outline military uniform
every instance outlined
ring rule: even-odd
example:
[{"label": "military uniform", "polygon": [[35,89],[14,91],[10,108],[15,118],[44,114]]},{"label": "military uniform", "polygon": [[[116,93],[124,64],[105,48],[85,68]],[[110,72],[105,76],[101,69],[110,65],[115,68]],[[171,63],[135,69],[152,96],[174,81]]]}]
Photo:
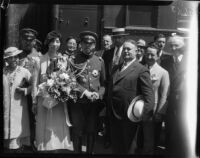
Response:
[{"label": "military uniform", "polygon": [[[91,55],[87,55],[82,52],[80,52],[76,54],[76,55],[72,65],[74,66],[77,71],[77,81],[79,85],[80,94],[80,98],[74,104],[73,102],[69,104],[70,113],[72,125],[73,140],[74,150],[79,153],[81,152],[82,137],[85,133],[87,137],[87,143],[86,150],[88,153],[92,153],[94,144],[94,137],[96,133],[97,128],[97,124],[98,114],[100,111],[101,103],[101,99],[102,99],[105,92],[104,81],[105,83],[105,72],[104,63],[103,59],[92,54]],[[99,99],[93,101],[87,98],[84,94],[86,90],[90,92],[97,92],[99,95]]]},{"label": "military uniform", "polygon": [[[24,51],[23,52],[20,60],[19,65],[27,69],[28,69],[32,76],[32,93],[29,95],[27,95],[28,99],[27,99],[29,107],[28,105],[28,107],[30,124],[31,138],[31,142],[32,148],[34,148],[35,134],[35,117],[32,111],[32,104],[36,102],[36,92],[37,94],[36,83],[37,83],[35,74],[39,68],[40,58],[42,56],[40,52],[38,52],[33,46],[31,49],[31,52],[26,52],[26,50],[23,50],[25,48],[20,48]],[[34,30],[29,28],[25,28],[20,31],[20,35],[23,39],[28,41],[29,40],[31,41],[35,39],[37,35],[37,32]],[[24,86],[29,86],[25,84]]]}]

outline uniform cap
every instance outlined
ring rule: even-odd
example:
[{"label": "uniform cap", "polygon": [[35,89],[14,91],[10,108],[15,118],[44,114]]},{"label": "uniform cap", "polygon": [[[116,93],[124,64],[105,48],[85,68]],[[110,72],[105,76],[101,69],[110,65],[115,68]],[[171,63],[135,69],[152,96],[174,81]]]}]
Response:
[{"label": "uniform cap", "polygon": [[24,28],[20,30],[20,36],[21,36],[27,39],[28,40],[32,40],[36,38],[38,34],[39,33],[35,30],[30,28]]},{"label": "uniform cap", "polygon": [[98,39],[98,35],[94,32],[90,31],[84,31],[80,33],[79,36],[82,42],[83,41],[84,41],[88,43],[96,43],[97,39]]}]

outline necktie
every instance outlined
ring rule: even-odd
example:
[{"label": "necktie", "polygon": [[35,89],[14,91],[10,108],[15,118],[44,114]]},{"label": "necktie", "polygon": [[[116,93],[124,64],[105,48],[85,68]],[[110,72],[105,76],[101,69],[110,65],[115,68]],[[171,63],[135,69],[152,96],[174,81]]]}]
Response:
[{"label": "necktie", "polygon": [[124,63],[122,67],[121,72],[125,70],[127,66],[127,63]]}]

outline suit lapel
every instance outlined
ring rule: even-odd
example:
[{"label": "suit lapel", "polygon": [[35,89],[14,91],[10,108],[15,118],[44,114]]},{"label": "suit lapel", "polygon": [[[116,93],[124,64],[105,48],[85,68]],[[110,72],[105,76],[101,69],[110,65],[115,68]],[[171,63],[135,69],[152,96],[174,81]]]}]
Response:
[{"label": "suit lapel", "polygon": [[[136,65],[136,61],[134,61],[129,67],[124,70],[125,71],[120,72],[119,67],[117,71],[118,71],[116,74],[115,80],[113,80],[114,85],[115,84],[122,79],[127,75],[131,73],[129,72],[133,73],[131,72],[134,71],[137,64]],[[122,64],[121,65],[122,67]]]}]

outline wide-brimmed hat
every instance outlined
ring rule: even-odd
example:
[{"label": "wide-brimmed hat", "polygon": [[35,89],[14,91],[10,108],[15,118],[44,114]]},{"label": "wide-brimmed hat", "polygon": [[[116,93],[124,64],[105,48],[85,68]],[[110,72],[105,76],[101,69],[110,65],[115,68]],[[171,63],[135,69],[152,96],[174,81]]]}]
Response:
[{"label": "wide-brimmed hat", "polygon": [[137,122],[141,121],[143,112],[144,105],[144,101],[142,96],[140,95],[138,96],[136,96],[132,101],[129,106],[127,111],[127,115],[130,121],[131,120],[133,122]]},{"label": "wide-brimmed hat", "polygon": [[32,40],[36,38],[38,34],[39,33],[35,30],[30,28],[24,28],[20,30],[20,36],[27,39],[28,40]]},{"label": "wide-brimmed hat", "polygon": [[113,28],[112,31],[112,36],[114,37],[121,36],[125,36],[130,34],[125,32],[125,28]]},{"label": "wide-brimmed hat", "polygon": [[22,51],[22,50],[17,49],[19,48],[13,47],[8,47],[4,52],[4,59],[15,56],[23,52]]},{"label": "wide-brimmed hat", "polygon": [[95,32],[89,31],[84,31],[80,33],[79,36],[82,42],[83,41],[84,41],[88,43],[96,42],[98,38],[98,36]]}]

